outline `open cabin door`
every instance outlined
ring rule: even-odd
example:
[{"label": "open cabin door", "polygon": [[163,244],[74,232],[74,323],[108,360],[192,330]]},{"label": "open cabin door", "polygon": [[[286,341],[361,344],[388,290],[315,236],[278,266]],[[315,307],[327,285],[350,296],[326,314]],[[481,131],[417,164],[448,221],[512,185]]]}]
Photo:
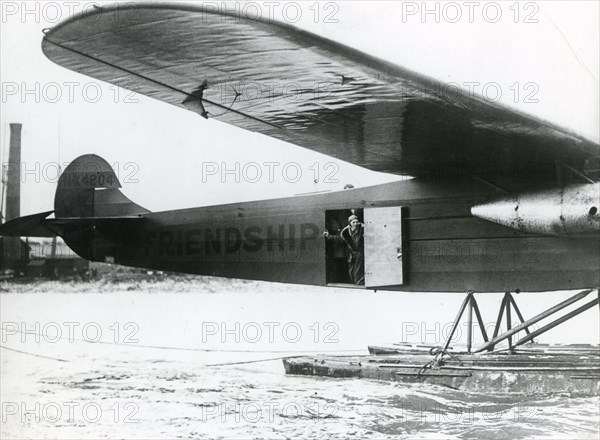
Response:
[{"label": "open cabin door", "polygon": [[365,287],[370,288],[403,284],[402,233],[402,222],[401,207],[392,207],[372,208],[364,209],[364,246],[365,268]]}]

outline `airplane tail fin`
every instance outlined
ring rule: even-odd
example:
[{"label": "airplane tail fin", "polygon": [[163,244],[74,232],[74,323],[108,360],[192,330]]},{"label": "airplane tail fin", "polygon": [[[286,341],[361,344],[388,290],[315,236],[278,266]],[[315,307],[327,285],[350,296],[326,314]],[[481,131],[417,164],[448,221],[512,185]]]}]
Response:
[{"label": "airplane tail fin", "polygon": [[[60,176],[54,202],[55,210],[13,219],[0,226],[0,236],[13,236],[46,237],[61,236],[70,248],[84,258],[91,260],[104,260],[110,258],[114,259],[119,242],[128,234],[133,233],[144,219],[143,214],[149,213],[148,210],[134,203],[121,193],[119,180],[109,164],[98,155],[84,155],[74,160]],[[47,218],[53,213],[55,218]]]},{"label": "airplane tail fin", "polygon": [[59,178],[54,204],[55,218],[63,218],[117,217],[138,215],[148,213],[148,210],[134,203],[125,196],[119,189],[121,185],[111,166],[102,158],[96,155],[90,154],[81,156],[71,162]]}]

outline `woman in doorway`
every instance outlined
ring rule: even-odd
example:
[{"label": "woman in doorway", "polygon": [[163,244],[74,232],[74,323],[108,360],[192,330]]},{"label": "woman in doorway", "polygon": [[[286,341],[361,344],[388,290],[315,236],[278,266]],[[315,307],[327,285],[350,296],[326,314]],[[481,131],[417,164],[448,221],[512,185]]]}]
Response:
[{"label": "woman in doorway", "polygon": [[355,214],[348,217],[348,225],[343,229],[339,235],[330,236],[327,230],[323,234],[326,238],[344,242],[348,249],[348,255],[347,257],[349,273],[352,282],[357,285],[364,285],[364,236],[363,225]]}]

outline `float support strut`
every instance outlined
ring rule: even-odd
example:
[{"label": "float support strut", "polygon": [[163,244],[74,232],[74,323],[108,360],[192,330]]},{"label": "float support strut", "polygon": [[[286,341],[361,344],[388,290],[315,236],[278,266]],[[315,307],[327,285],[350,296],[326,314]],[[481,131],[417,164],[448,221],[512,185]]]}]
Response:
[{"label": "float support strut", "polygon": [[[506,294],[503,300],[494,333],[494,337],[479,348],[473,353],[478,353],[485,350],[493,350],[496,345],[500,342],[511,337],[515,334],[522,330],[527,330],[528,327],[582,299],[590,293],[593,289],[589,289],[583,291],[545,311],[528,320],[521,323],[513,328],[508,327],[507,331],[501,335],[497,336],[504,308],[510,308],[510,303],[512,296],[509,300]],[[597,303],[593,301],[550,324],[555,326],[566,320],[568,315],[574,314],[574,316],[591,307]],[[543,328],[533,333],[526,332],[529,334],[523,339],[532,340]],[[507,314],[507,324],[510,324],[510,318]],[[508,345],[512,348],[511,340]],[[552,327],[548,327],[545,331]],[[511,301],[514,305],[514,300]]]},{"label": "float support strut", "polygon": [[538,336],[570,319],[591,308],[600,303],[600,299],[598,296],[595,300],[591,301],[584,305],[576,309],[548,324],[533,332],[516,342],[515,346],[518,346],[533,339],[533,338]]},{"label": "float support strut", "polygon": [[461,318],[468,306],[467,314],[468,318],[467,343],[467,349],[468,353],[471,353],[472,343],[473,321],[473,312],[474,312],[485,343],[488,342],[488,338],[478,305],[475,299],[473,292],[468,292],[460,307],[450,332],[443,347],[442,352],[446,352],[449,346],[459,324]]}]

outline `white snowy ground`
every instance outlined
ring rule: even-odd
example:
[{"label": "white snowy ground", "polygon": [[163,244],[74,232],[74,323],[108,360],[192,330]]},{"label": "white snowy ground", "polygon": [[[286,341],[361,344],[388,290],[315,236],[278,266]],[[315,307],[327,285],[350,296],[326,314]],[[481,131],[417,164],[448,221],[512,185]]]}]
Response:
[{"label": "white snowy ground", "polygon": [[[451,294],[415,294],[332,289],[193,277],[189,281],[60,283],[48,282],[24,285],[0,284],[2,335],[1,366],[2,438],[143,438],[372,437],[400,435],[422,438],[513,438],[517,437],[598,438],[598,399],[573,399],[563,396],[543,400],[470,395],[454,391],[401,386],[384,382],[285,376],[281,360],[258,363],[213,366],[209,365],[275,358],[294,354],[355,351],[366,354],[367,345],[401,341],[441,344],[463,297]],[[541,337],[539,343],[599,343],[597,310],[590,310],[574,321]],[[531,316],[573,294],[520,294],[516,298],[524,315]],[[477,295],[485,322],[493,324],[502,295]],[[454,346],[466,341],[464,329]]]}]

